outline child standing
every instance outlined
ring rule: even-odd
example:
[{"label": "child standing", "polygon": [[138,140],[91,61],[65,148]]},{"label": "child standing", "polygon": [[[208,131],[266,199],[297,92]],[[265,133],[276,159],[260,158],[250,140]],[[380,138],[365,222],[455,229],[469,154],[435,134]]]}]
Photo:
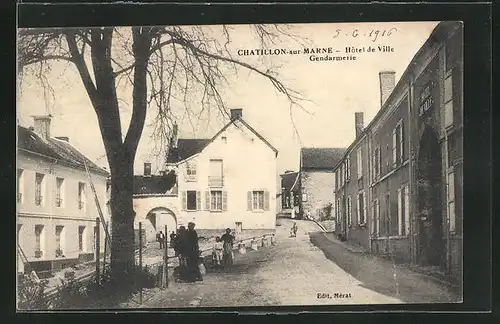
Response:
[{"label": "child standing", "polygon": [[214,246],[213,253],[214,257],[214,261],[216,265],[220,266],[222,262],[223,250],[223,244],[221,239],[219,238],[221,237],[216,237],[216,242]]}]

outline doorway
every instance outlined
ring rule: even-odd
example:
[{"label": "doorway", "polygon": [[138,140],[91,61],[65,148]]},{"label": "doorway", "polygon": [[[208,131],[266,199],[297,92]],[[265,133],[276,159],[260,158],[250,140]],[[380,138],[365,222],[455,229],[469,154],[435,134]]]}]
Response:
[{"label": "doorway", "polygon": [[242,222],[236,222],[236,233],[241,233],[242,231]]},{"label": "doorway", "polygon": [[417,165],[417,211],[418,229],[417,260],[420,265],[425,266],[438,266],[442,269],[444,265],[445,240],[444,242],[442,209],[441,205],[442,201],[442,172],[441,150],[437,134],[431,127],[427,127],[422,134],[419,145]]}]

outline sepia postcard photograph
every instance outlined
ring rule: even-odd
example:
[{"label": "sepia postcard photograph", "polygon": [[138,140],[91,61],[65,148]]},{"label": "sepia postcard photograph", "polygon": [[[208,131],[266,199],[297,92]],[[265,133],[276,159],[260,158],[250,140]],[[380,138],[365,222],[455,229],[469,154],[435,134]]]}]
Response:
[{"label": "sepia postcard photograph", "polygon": [[118,309],[166,309],[273,306],[363,305],[463,303],[463,23],[459,21],[398,21],[329,23],[19,28],[17,38],[17,254],[17,310]]}]

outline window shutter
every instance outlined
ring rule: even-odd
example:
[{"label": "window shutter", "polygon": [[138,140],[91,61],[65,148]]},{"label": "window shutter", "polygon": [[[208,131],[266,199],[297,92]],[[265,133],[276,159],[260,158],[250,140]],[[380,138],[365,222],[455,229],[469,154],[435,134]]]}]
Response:
[{"label": "window shutter", "polygon": [[360,224],[361,222],[360,215],[361,217],[360,208],[361,207],[359,193],[357,196],[356,202],[357,201],[356,215],[357,217],[357,224]]},{"label": "window shutter", "polygon": [[187,210],[187,193],[186,191],[182,191],[182,209],[183,211]]},{"label": "window shutter", "polygon": [[404,196],[405,201],[404,199],[405,205],[404,203],[405,219],[405,234],[408,235],[409,235],[410,231],[410,222],[409,203],[409,187],[405,185]]},{"label": "window shutter", "polygon": [[403,162],[404,152],[404,125],[402,120],[401,122],[399,131],[400,143],[400,161]]},{"label": "window shutter", "polygon": [[269,210],[269,204],[270,204],[269,200],[270,198],[269,191],[264,191],[264,210],[267,211]]},{"label": "window shutter", "polygon": [[247,209],[248,211],[252,211],[252,193],[253,192],[249,191],[247,193]]},{"label": "window shutter", "polygon": [[363,218],[362,222],[363,224],[366,223],[367,211],[366,198],[366,194],[367,193],[363,192]]},{"label": "window shutter", "polygon": [[402,196],[401,189],[399,189],[397,190],[397,194],[398,204],[397,202],[398,210],[398,235],[401,236],[402,234],[403,227],[402,220],[402,206],[401,204],[402,200]]},{"label": "window shutter", "polygon": [[222,209],[223,211],[227,211],[227,191],[223,191],[222,194]]},{"label": "window shutter", "polygon": [[376,234],[375,223],[376,225],[375,216],[375,201],[373,201],[371,205],[371,216],[370,220],[371,226],[371,231],[372,235],[374,235]]},{"label": "window shutter", "polygon": [[392,159],[393,165],[395,165],[397,160],[397,139],[396,130],[395,128],[392,132]]},{"label": "window shutter", "polygon": [[205,193],[205,210],[210,210],[211,203],[210,198],[210,193],[211,192],[207,191]]},{"label": "window shutter", "polygon": [[196,208],[197,210],[201,210],[201,193],[202,192],[198,191],[196,193],[197,202],[196,203]]}]

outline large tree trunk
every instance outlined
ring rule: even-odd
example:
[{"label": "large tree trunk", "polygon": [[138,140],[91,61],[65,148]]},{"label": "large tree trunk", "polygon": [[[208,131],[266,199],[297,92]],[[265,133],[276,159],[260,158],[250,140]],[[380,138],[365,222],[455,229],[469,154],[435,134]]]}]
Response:
[{"label": "large tree trunk", "polygon": [[117,159],[110,163],[111,173],[111,201],[112,221],[111,264],[111,279],[117,285],[130,284],[129,280],[133,278],[132,273],[134,271],[135,263],[134,234],[134,221],[135,213],[133,209],[133,162],[124,154],[122,154],[122,159]]}]

